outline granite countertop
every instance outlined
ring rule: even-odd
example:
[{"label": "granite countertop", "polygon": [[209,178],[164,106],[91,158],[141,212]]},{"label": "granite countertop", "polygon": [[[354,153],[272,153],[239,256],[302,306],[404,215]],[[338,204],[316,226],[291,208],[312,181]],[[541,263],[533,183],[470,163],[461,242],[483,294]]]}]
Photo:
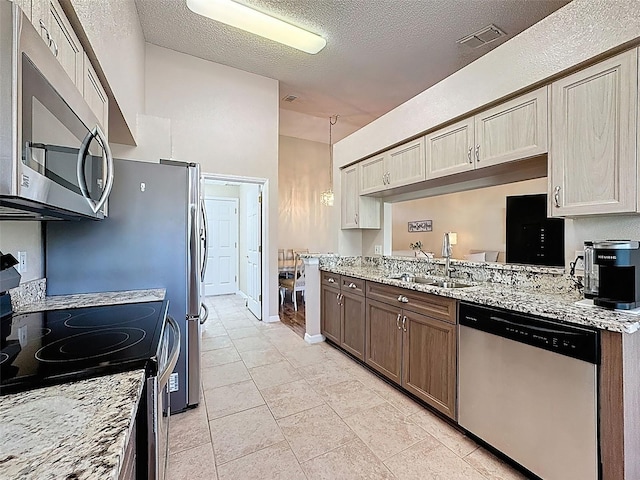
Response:
[{"label": "granite countertop", "polygon": [[487,282],[480,282],[469,288],[450,289],[387,278],[390,274],[384,269],[367,266],[342,266],[322,266],[321,270],[395,286],[489,306],[497,307],[575,324],[593,327],[600,329],[624,333],[634,333],[640,329],[640,315],[619,311],[615,311],[593,306],[575,305],[576,301],[581,300],[582,296],[577,291],[554,294],[537,292],[534,290]]},{"label": "granite countertop", "polygon": [[26,313],[38,311],[95,306],[121,304],[164,300],[165,296],[165,289],[149,289],[145,290],[140,290],[109,292],[79,294],[50,296],[14,308],[16,314]]},{"label": "granite countertop", "polygon": [[0,397],[0,478],[8,480],[85,479],[97,480],[118,478],[144,383],[145,371],[141,369],[13,394]]}]

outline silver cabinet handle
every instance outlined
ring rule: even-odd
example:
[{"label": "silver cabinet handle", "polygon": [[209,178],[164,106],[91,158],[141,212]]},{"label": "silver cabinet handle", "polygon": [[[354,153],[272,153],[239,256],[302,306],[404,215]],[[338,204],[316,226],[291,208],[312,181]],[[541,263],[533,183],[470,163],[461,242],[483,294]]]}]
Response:
[{"label": "silver cabinet handle", "polygon": [[397,328],[398,329],[400,330],[401,329],[400,322],[401,314],[400,312],[397,316],[396,322]]},{"label": "silver cabinet handle", "polygon": [[348,288],[352,289],[356,289],[357,287],[357,285],[355,283],[351,282],[350,284],[349,282]]},{"label": "silver cabinet handle", "polygon": [[403,303],[409,303],[409,299],[405,296],[402,296],[400,300]]},{"label": "silver cabinet handle", "polygon": [[161,388],[167,383],[172,372],[177,362],[180,351],[180,344],[181,336],[179,327],[173,318],[169,316],[167,316],[165,321],[172,329],[174,333],[174,340],[171,353],[169,355],[167,364],[165,368],[158,378],[158,384]]},{"label": "silver cabinet handle", "polygon": [[50,46],[53,46],[54,50],[53,52],[55,57],[57,58],[58,56],[58,47],[56,42],[52,39],[50,41]]},{"label": "silver cabinet handle", "polygon": [[397,299],[397,301],[400,301],[398,302],[402,301],[402,295],[399,295]]},{"label": "silver cabinet handle", "polygon": [[49,47],[51,46],[51,36],[42,19],[39,20],[39,25],[42,31],[43,29],[46,35],[46,42]]},{"label": "silver cabinet handle", "polygon": [[[83,141],[78,153],[77,162],[77,176],[78,184],[83,195],[94,213],[97,213],[107,200],[113,185],[114,171],[113,159],[108,142],[104,134],[97,124],[94,129],[88,132]],[[101,145],[103,150],[103,157],[106,167],[106,184],[97,202],[91,198],[88,190],[84,173],[84,168],[90,142],[95,137]]]},{"label": "silver cabinet handle", "polygon": [[340,293],[336,294],[336,300],[337,304],[340,304],[340,294],[338,294]]},{"label": "silver cabinet handle", "polygon": [[475,154],[476,162],[480,163],[479,152],[480,146],[478,143],[475,148]]},{"label": "silver cabinet handle", "polygon": [[355,219],[355,224],[358,225],[358,213],[357,213],[354,215]]},{"label": "silver cabinet handle", "polygon": [[208,228],[206,214],[205,202],[201,198],[201,209],[202,219],[203,225],[201,233],[201,239],[203,242],[202,262],[201,269],[201,282],[205,282],[205,275],[207,266],[208,234]]},{"label": "silver cabinet handle", "polygon": [[560,186],[556,186],[554,189],[554,204],[556,208],[559,208],[560,206]]},{"label": "silver cabinet handle", "polygon": [[204,310],[204,315],[200,315],[200,323],[201,325],[205,323],[207,320],[209,315],[209,311],[207,306],[203,303],[201,303],[201,310]]},{"label": "silver cabinet handle", "polygon": [[335,279],[330,277],[330,278],[327,279],[328,284],[329,283],[333,283],[331,284],[335,283]]},{"label": "silver cabinet handle", "polygon": [[382,182],[383,180],[383,185],[386,185],[386,173],[383,173]]},{"label": "silver cabinet handle", "polygon": [[473,163],[472,156],[473,147],[469,147],[468,152],[468,160],[470,164]]},{"label": "silver cabinet handle", "polygon": [[405,316],[403,316],[402,325],[402,329],[405,333],[407,331],[406,326],[407,317]]}]

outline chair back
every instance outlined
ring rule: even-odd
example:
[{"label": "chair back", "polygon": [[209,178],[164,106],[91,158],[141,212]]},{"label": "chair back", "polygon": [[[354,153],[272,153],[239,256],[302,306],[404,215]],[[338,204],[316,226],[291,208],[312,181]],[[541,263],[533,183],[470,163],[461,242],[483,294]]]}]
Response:
[{"label": "chair back", "polygon": [[295,264],[294,277],[296,286],[300,286],[305,284],[305,265],[303,260],[300,256],[300,253],[308,253],[308,250],[294,250]]}]

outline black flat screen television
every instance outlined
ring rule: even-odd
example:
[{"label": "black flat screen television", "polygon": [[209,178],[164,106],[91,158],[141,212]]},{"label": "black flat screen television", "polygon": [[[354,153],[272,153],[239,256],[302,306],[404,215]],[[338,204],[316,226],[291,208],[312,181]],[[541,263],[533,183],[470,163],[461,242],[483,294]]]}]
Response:
[{"label": "black flat screen television", "polygon": [[506,196],[506,263],[512,263],[560,267],[564,267],[564,219],[547,218],[547,194],[536,194],[534,195]]}]

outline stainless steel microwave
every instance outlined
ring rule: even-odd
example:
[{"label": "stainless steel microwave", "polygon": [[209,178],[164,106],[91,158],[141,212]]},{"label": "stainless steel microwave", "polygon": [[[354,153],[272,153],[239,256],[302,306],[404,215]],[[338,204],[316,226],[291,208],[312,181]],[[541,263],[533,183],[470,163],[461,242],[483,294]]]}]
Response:
[{"label": "stainless steel microwave", "polygon": [[113,163],[107,140],[87,102],[29,20],[16,5],[6,0],[0,0],[0,220],[15,219],[103,219],[107,213],[107,200],[113,181]]}]

